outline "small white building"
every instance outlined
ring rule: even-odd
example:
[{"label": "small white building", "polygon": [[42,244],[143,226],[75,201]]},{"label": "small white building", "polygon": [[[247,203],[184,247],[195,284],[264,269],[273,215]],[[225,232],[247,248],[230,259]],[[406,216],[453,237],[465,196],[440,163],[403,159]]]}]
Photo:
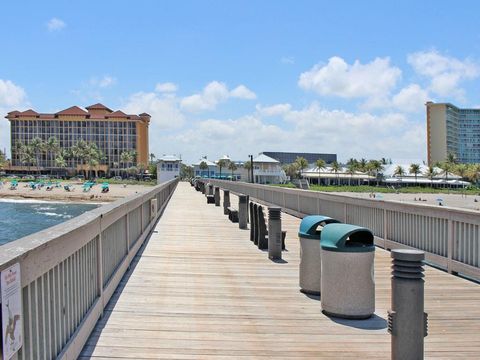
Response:
[{"label": "small white building", "polygon": [[164,155],[158,159],[157,164],[157,184],[165,183],[171,180],[180,176],[181,159],[173,155]]},{"label": "small white building", "polygon": [[[215,163],[208,160],[205,158],[203,158],[192,164],[195,178],[196,177],[212,177],[216,176],[217,170],[217,166]],[[203,161],[206,165],[206,168],[202,169],[200,165]]]},{"label": "small white building", "polygon": [[253,172],[255,180],[255,183],[266,184],[275,184],[284,183],[287,179],[286,175],[279,161],[263,154],[261,154],[253,159],[253,165],[254,169]]}]

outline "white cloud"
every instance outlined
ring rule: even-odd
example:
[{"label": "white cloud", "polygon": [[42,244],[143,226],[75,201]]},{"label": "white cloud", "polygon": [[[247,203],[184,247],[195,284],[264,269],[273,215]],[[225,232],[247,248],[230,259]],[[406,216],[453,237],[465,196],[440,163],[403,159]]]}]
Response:
[{"label": "white cloud", "polygon": [[116,84],[117,80],[116,78],[109,75],[104,75],[104,76],[100,78],[94,77],[91,78],[89,82],[91,86],[101,88],[105,88],[110,87]]},{"label": "white cloud", "polygon": [[[159,94],[152,92],[140,92],[131,95],[125,104],[121,108],[126,112],[136,114],[146,112],[151,115],[150,132],[152,139],[156,138],[158,133],[167,130],[181,127],[185,122],[185,117],[179,108],[178,101],[175,97],[159,95]],[[156,140],[150,142],[153,146],[156,142]]]},{"label": "white cloud", "polygon": [[23,103],[26,99],[26,94],[23,88],[15,84],[9,80],[4,80],[0,79],[0,106],[9,107],[18,106]]},{"label": "white cloud", "polygon": [[231,91],[230,92],[229,96],[233,98],[247,99],[248,100],[256,99],[256,94],[245,86],[243,85],[239,85]]},{"label": "white cloud", "polygon": [[222,83],[217,81],[213,81],[205,86],[201,93],[196,94],[186,97],[181,100],[181,108],[190,112],[199,112],[209,110],[214,110],[217,106],[219,104],[226,101],[230,98],[251,99],[255,99],[256,97],[255,93],[243,85],[240,85],[231,91],[228,88],[225,83]]},{"label": "white cloud", "polygon": [[193,123],[188,129],[184,129],[175,134],[160,137],[159,142],[162,147],[158,153],[170,152],[182,154],[184,159],[188,162],[194,161],[204,154],[209,155],[209,159],[214,160],[227,152],[231,158],[237,160],[245,160],[248,154],[256,154],[263,150],[270,149],[279,150],[289,143],[289,133],[277,126],[264,123],[260,117],[256,114],[243,116],[235,119],[207,119]]},{"label": "white cloud", "polygon": [[398,93],[392,97],[392,105],[402,111],[409,112],[417,112],[424,111],[424,105],[429,99],[428,91],[422,88],[417,84],[410,84],[404,88]]},{"label": "white cloud", "polygon": [[59,31],[66,27],[66,23],[60,19],[54,17],[47,22],[47,29],[51,32],[55,31]]},{"label": "white cloud", "polygon": [[178,86],[175,84],[171,82],[167,82],[163,83],[158,83],[155,88],[156,93],[157,92],[166,93],[170,93],[175,92],[178,90]]},{"label": "white cloud", "polygon": [[293,125],[294,129],[291,133],[290,144],[295,144],[295,149],[306,151],[316,149],[315,151],[338,153],[341,158],[358,157],[374,158],[387,157],[417,158],[425,155],[425,131],[424,126],[410,120],[404,114],[394,113],[382,115],[375,115],[368,113],[353,113],[340,110],[330,110],[322,109],[318,104],[314,103],[303,109],[292,111],[286,115],[285,119]]},{"label": "white cloud", "polygon": [[287,103],[282,103],[284,104],[277,104],[265,107],[260,106],[262,105],[257,104],[256,107],[257,112],[262,116],[269,117],[283,115],[289,112],[291,108],[291,105]]},{"label": "white cloud", "polygon": [[4,80],[0,79],[0,148],[2,152],[5,147],[8,155],[10,152],[10,122],[3,118],[9,111],[18,110],[20,111],[25,110],[28,105],[27,96],[25,90],[21,87],[9,80]]},{"label": "white cloud", "polygon": [[292,57],[287,57],[285,56],[280,59],[281,63],[291,65],[295,63],[295,59]]},{"label": "white cloud", "polygon": [[375,99],[385,99],[396,85],[402,74],[400,69],[390,65],[390,58],[376,58],[371,63],[362,64],[357,60],[351,66],[341,57],[336,56],[329,59],[328,63],[325,65],[318,64],[308,71],[301,74],[298,83],[302,89],[314,91],[321,95],[331,95],[346,98],[367,98],[367,102],[373,103],[380,102]]},{"label": "white cloud", "polygon": [[480,75],[480,65],[467,58],[463,60],[441,54],[435,50],[429,51],[421,51],[408,55],[407,60],[408,62],[418,74],[428,78],[430,81],[429,89],[433,92],[441,96],[448,97],[454,97],[460,100],[464,100],[464,90],[459,86],[462,81],[474,79]]},{"label": "white cloud", "polygon": [[[210,119],[198,120],[172,133],[159,132],[155,137],[157,146],[154,151],[160,153],[181,153],[187,162],[196,160],[199,156],[208,154],[210,159],[215,159],[227,152],[232,159],[245,160],[248,154],[256,154],[262,151],[313,151],[337,153],[341,159],[353,157],[379,158],[383,157],[414,158],[424,157],[426,136],[424,125],[411,120],[406,115],[394,112],[383,115],[376,115],[366,112],[357,113],[340,110],[326,110],[315,102],[301,109],[292,109],[290,104],[278,104],[268,107],[257,106],[256,111],[251,114],[232,119]],[[282,116],[283,121],[271,124],[266,117],[275,115]]]}]

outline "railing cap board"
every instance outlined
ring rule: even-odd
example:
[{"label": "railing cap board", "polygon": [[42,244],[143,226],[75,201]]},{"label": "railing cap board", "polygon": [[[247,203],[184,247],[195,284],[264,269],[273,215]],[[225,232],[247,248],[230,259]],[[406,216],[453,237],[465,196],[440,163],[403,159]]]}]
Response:
[{"label": "railing cap board", "polygon": [[[282,188],[269,185],[245,183],[237,181],[236,186],[243,186],[254,189],[270,190],[282,193],[296,195],[306,196],[322,200],[340,202],[350,205],[355,205],[364,206],[372,208],[382,209],[394,211],[399,211],[416,215],[433,216],[440,218],[463,222],[467,221],[473,224],[480,225],[480,212],[468,209],[452,208],[447,206],[443,207],[427,204],[414,204],[393,200],[388,200],[366,199],[340,194],[334,194],[323,192],[309,190]],[[222,180],[214,180],[225,184],[233,182]]]}]

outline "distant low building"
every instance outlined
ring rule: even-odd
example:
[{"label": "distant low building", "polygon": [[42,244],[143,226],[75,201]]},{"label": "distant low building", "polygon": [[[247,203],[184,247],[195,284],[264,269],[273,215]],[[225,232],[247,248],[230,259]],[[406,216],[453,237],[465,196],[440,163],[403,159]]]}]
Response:
[{"label": "distant low building", "polygon": [[[465,181],[459,176],[449,172],[445,173],[441,168],[434,167],[435,173],[436,174],[430,177],[426,175],[428,168],[426,165],[420,165],[420,172],[415,178],[415,175],[409,173],[409,164],[396,163],[386,166],[382,172],[383,174],[383,180],[386,185],[426,185],[436,187],[461,187],[470,185],[470,183]],[[399,166],[404,170],[405,174],[401,175],[396,174],[396,170]]]},{"label": "distant low building", "polygon": [[267,151],[260,153],[265,155],[278,161],[281,165],[294,163],[297,157],[302,157],[306,159],[309,164],[314,164],[317,160],[322,159],[327,163],[331,163],[337,160],[337,154],[312,153],[298,152],[269,152]]},{"label": "distant low building", "polygon": [[253,172],[255,180],[255,183],[266,184],[275,184],[284,183],[287,179],[286,175],[279,161],[266,155],[262,153],[253,159]]},{"label": "distant low building", "polygon": [[337,171],[335,171],[330,167],[328,166],[320,170],[316,167],[304,170],[301,174],[302,178],[308,179],[311,184],[328,185],[360,185],[366,182],[373,181],[377,178],[374,175],[359,171],[355,171],[351,173],[345,168],[341,168]]},{"label": "distant low building", "polygon": [[[394,164],[385,165],[378,175],[373,172],[365,172],[359,171],[349,172],[345,167],[341,167],[338,171],[334,171],[331,167],[327,166],[321,170],[316,167],[304,170],[301,174],[302,178],[309,180],[310,184],[331,185],[359,185],[379,183],[392,186],[418,186],[449,187],[459,187],[471,185],[470,183],[462,180],[460,176],[450,173],[445,174],[445,172],[439,168],[434,168],[435,173],[431,178],[426,175],[428,168],[426,165],[420,165],[419,173],[416,175],[409,173],[410,164],[406,163],[392,163]],[[397,175],[397,170],[399,167],[402,169],[403,175]]]},{"label": "distant low building", "polygon": [[[217,171],[217,164],[204,158],[203,158],[192,164],[195,178],[196,177],[212,177],[216,176]],[[201,164],[203,161],[206,165],[206,168],[204,169],[201,168]]]},{"label": "distant low building", "polygon": [[180,176],[181,159],[173,155],[164,155],[158,159],[157,164],[157,184],[165,183],[171,180]]}]

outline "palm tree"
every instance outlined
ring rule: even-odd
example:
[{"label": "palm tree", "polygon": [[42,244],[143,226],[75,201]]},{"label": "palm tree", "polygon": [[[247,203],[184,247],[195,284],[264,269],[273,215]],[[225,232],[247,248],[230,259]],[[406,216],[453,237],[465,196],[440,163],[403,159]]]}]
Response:
[{"label": "palm tree", "polygon": [[150,163],[154,163],[154,161],[156,157],[154,153],[150,153],[149,155],[150,159]]},{"label": "palm tree", "polygon": [[468,170],[468,166],[465,164],[459,164],[455,167],[454,172],[461,177],[461,180],[464,180],[466,174]]},{"label": "palm tree", "polygon": [[92,168],[94,168],[95,174],[95,176],[98,176],[98,170],[97,168],[103,159],[104,161],[104,156],[102,152],[95,143],[87,143],[86,147],[84,150],[83,158],[87,165],[88,171],[88,175],[90,178]]},{"label": "palm tree", "polygon": [[393,175],[396,176],[401,177],[405,175],[405,171],[402,166],[398,165],[395,169]]},{"label": "palm tree", "polygon": [[227,168],[229,165],[230,161],[227,159],[221,159],[217,162],[217,166],[218,166],[220,170],[220,174],[219,175],[221,179],[222,173],[222,168]]},{"label": "palm tree", "polygon": [[358,163],[358,170],[362,172],[366,172],[367,170],[367,160],[364,158],[362,158]]},{"label": "palm tree", "polygon": [[88,157],[88,144],[82,139],[78,141],[75,144],[71,149],[72,158],[77,161],[75,162],[74,160],[74,165],[76,165],[76,162],[80,162],[81,167],[84,172],[85,177],[86,176],[86,172],[84,168],[84,165]]},{"label": "palm tree", "polygon": [[417,185],[417,175],[421,173],[420,166],[419,164],[411,164],[409,169],[409,173],[412,174],[414,174],[415,178],[415,182]]},{"label": "palm tree", "polygon": [[308,165],[308,161],[305,158],[301,157],[297,157],[295,161],[295,163],[299,172],[299,177],[300,177],[303,170],[307,168],[309,164]]},{"label": "palm tree", "polygon": [[251,180],[251,176],[252,162],[250,161],[246,161],[248,162],[245,162],[243,166],[245,166],[243,167],[247,170],[248,176],[248,182],[251,182],[252,178]]},{"label": "palm tree", "polygon": [[473,183],[477,184],[479,179],[480,179],[480,164],[471,164],[468,168],[467,174],[466,175],[469,180]]},{"label": "palm tree", "polygon": [[355,161],[350,161],[349,159],[349,163],[348,161],[346,171],[350,176],[349,181],[349,186],[351,186],[351,181],[358,167],[358,164],[355,159]]},{"label": "palm tree", "polygon": [[7,162],[5,154],[0,149],[0,169],[2,169],[5,165]]},{"label": "palm tree", "polygon": [[428,166],[424,174],[427,177],[432,181],[435,176],[439,174],[438,173],[435,168],[434,166]]},{"label": "palm tree", "polygon": [[35,160],[38,176],[40,173],[40,157],[41,153],[45,150],[45,144],[40,137],[35,137],[29,144],[29,145],[32,149],[35,156]]},{"label": "palm tree", "polygon": [[446,161],[445,162],[439,163],[438,166],[441,170],[442,168],[445,178],[445,182],[449,181],[448,180],[448,173],[452,170],[453,164],[453,163]]},{"label": "palm tree", "polygon": [[355,165],[357,170],[358,165],[358,161],[354,158],[351,158],[347,161],[346,165],[348,166],[351,165]]},{"label": "palm tree", "polygon": [[318,183],[320,186],[320,180],[321,170],[325,169],[326,168],[326,164],[324,160],[323,159],[319,159],[317,160],[316,160],[315,164],[318,170]]},{"label": "palm tree", "polygon": [[123,167],[125,168],[123,169],[131,167],[130,166],[130,164],[133,160],[133,156],[132,152],[128,151],[125,151],[121,153],[120,157],[120,161],[125,165],[127,165]]},{"label": "palm tree", "polygon": [[30,168],[31,166],[36,164],[36,159],[34,151],[32,147],[30,146],[23,145],[22,148],[21,152],[19,152],[21,162],[28,167],[28,172],[30,172]]},{"label": "palm tree", "polygon": [[228,165],[228,169],[231,170],[232,177],[232,181],[233,179],[234,171],[237,170],[237,167],[235,163],[231,161],[230,161]]},{"label": "palm tree", "polygon": [[208,171],[209,167],[207,163],[205,161],[201,161],[199,165],[200,170],[202,170],[202,174],[204,170],[207,170],[207,177],[209,176]]},{"label": "palm tree", "polygon": [[451,165],[453,165],[457,163],[457,160],[455,154],[454,154],[450,152],[449,152],[446,157],[445,161]]},{"label": "palm tree", "polygon": [[134,166],[132,166],[127,169],[128,174],[132,175],[132,176],[138,173],[138,168]]},{"label": "palm tree", "polygon": [[[55,159],[57,155],[60,150],[60,147],[57,139],[53,136],[49,138],[45,144],[45,148],[47,155],[48,158],[49,156],[49,160],[55,160]],[[50,172],[53,173],[53,169],[51,169]]]},{"label": "palm tree", "polygon": [[334,173],[335,173],[337,180],[337,186],[339,182],[338,173],[341,169],[341,167],[337,161],[336,160],[332,162],[331,168]]},{"label": "palm tree", "polygon": [[61,168],[64,169],[67,165],[67,163],[64,157],[60,154],[55,159],[55,165],[57,168]]},{"label": "palm tree", "polygon": [[142,176],[143,179],[143,175],[146,169],[146,165],[143,163],[139,163],[138,166],[137,165],[139,171]]},{"label": "palm tree", "polygon": [[377,183],[378,184],[379,173],[382,171],[383,171],[384,167],[382,162],[378,160],[370,160],[369,162],[369,166],[372,171],[374,172]]},{"label": "palm tree", "polygon": [[290,179],[294,179],[298,174],[298,165],[295,163],[290,163],[292,164],[287,164],[282,167],[286,174],[286,175],[290,177]]}]

